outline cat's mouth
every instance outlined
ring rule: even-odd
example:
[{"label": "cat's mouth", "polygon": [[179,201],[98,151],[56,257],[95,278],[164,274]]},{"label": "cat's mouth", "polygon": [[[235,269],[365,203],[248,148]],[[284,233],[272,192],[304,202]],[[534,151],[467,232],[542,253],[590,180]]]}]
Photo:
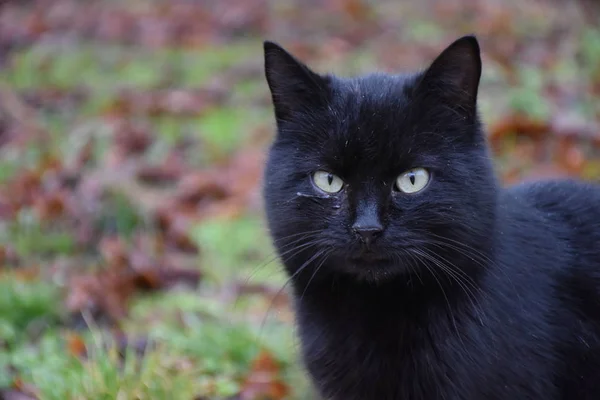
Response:
[{"label": "cat's mouth", "polygon": [[387,262],[389,258],[384,256],[378,252],[371,250],[365,250],[351,257],[352,261],[358,264],[362,263],[371,264],[375,264]]}]

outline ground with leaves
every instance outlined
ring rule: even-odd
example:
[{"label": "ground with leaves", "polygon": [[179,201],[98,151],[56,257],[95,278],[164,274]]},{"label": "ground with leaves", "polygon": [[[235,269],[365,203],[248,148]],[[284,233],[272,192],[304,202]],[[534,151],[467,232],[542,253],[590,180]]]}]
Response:
[{"label": "ground with leaves", "polygon": [[481,109],[497,159],[498,171],[506,182],[549,176],[600,177],[600,15],[591,1],[566,5],[554,1],[425,0],[409,6],[408,2],[349,0],[271,1],[267,0],[199,1],[28,0],[0,2],[0,399],[314,399],[298,364],[291,314],[282,273],[265,232],[259,190],[265,149],[274,134],[269,95],[262,74],[262,39],[276,40],[320,71],[354,74],[376,69],[395,71],[421,68],[456,36],[477,32],[483,49],[484,71],[480,93]]}]

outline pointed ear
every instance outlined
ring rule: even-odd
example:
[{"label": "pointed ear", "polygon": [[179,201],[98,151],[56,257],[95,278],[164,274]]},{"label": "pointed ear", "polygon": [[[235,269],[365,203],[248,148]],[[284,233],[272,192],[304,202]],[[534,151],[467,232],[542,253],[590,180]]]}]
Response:
[{"label": "pointed ear", "polygon": [[318,75],[277,44],[269,41],[264,41],[265,73],[272,97],[276,117],[278,121],[289,119],[290,115],[299,111],[308,110],[324,105],[328,96],[328,78]]},{"label": "pointed ear", "polygon": [[480,48],[476,36],[469,35],[458,39],[446,48],[433,62],[425,72],[419,85],[420,90],[424,90],[429,94],[434,94],[450,105],[469,114],[475,112],[477,96],[482,67],[480,53]]}]

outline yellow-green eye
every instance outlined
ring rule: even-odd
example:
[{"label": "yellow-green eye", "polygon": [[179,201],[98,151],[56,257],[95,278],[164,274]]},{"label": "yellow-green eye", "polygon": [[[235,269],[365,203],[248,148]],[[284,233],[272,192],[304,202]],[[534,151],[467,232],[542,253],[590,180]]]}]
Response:
[{"label": "yellow-green eye", "polygon": [[422,190],[427,184],[429,182],[430,176],[429,172],[423,168],[415,168],[401,174],[396,180],[396,188],[400,191],[404,193],[410,194],[418,192]]},{"label": "yellow-green eye", "polygon": [[312,178],[314,183],[318,188],[327,193],[335,193],[339,192],[342,188],[344,183],[341,178],[340,178],[334,174],[324,171],[318,171],[313,174]]}]

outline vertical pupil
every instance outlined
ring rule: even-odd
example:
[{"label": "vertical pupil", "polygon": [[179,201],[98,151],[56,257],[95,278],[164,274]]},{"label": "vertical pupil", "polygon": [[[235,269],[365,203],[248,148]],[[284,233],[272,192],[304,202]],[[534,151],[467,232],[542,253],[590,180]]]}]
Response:
[{"label": "vertical pupil", "polygon": [[415,174],[413,173],[412,172],[409,176],[409,178],[411,182],[412,185],[416,184],[415,183]]},{"label": "vertical pupil", "polygon": [[332,174],[328,174],[327,178],[329,186],[330,185],[331,185],[333,181],[334,178]]}]

